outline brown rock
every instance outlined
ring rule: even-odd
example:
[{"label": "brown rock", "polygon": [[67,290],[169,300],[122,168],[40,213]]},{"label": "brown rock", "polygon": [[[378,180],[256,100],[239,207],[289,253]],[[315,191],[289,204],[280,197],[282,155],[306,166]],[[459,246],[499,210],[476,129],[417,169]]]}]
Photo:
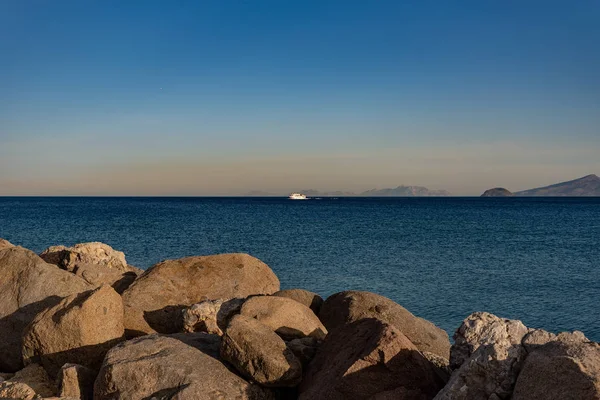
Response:
[{"label": "brown rock", "polygon": [[298,302],[308,307],[317,315],[319,314],[323,301],[322,297],[315,293],[306,290],[300,289],[289,289],[287,290],[282,290],[275,293],[272,295],[276,296],[289,298]]},{"label": "brown rock", "polygon": [[14,247],[14,245],[8,241],[2,238],[0,238],[0,250],[11,247]]},{"label": "brown rock", "polygon": [[110,284],[118,293],[122,293],[143,271],[137,268],[130,266],[126,263],[124,252],[117,251],[108,245],[98,242],[77,244],[73,247],[57,246],[53,246],[43,251],[39,256],[47,262],[56,265],[83,278],[87,282],[95,286],[99,286],[103,284]]},{"label": "brown rock", "polygon": [[309,366],[300,388],[300,400],[317,399],[331,400],[340,399],[349,400],[375,398],[384,399],[399,398],[407,400],[424,399],[432,399],[444,384],[436,374],[433,366],[408,339],[403,333],[393,326],[376,319],[363,319],[345,325],[331,332],[327,337],[318,351],[316,356]]},{"label": "brown rock", "polygon": [[526,354],[525,350],[521,345],[522,340],[529,330],[520,321],[503,319],[491,314],[483,312],[476,312],[467,317],[454,335],[455,343],[452,347],[451,354],[452,365],[460,367],[454,371],[449,381],[442,391],[436,396],[436,400],[461,400],[498,398],[502,399],[510,397],[521,366]]},{"label": "brown rock", "polygon": [[56,394],[56,387],[42,367],[36,364],[32,364],[17,372],[13,377],[6,381],[0,383],[0,398],[30,399],[55,396]]},{"label": "brown rock", "polygon": [[562,332],[557,335],[540,329],[530,331],[523,339],[522,344],[528,353],[529,353],[542,346],[552,341],[571,342],[576,342],[580,343],[589,341],[582,332],[578,331],[568,332]]},{"label": "brown rock", "polygon": [[249,383],[231,371],[218,359],[219,343],[219,336],[200,333],[165,336],[154,334],[141,337],[119,344],[108,352],[95,384],[94,391],[94,399],[99,400],[120,399],[137,400],[157,398],[162,399],[172,398],[180,400],[223,399],[273,399],[270,391]]},{"label": "brown rock", "polygon": [[240,314],[256,319],[263,324],[269,327],[283,338],[287,340],[309,336],[319,339],[323,339],[327,333],[326,329],[310,308],[307,307],[298,302],[285,297],[265,296],[257,296],[249,299],[243,304],[241,309]]},{"label": "brown rock", "polygon": [[420,351],[432,353],[447,359],[449,358],[450,344],[447,333],[430,322],[415,316],[403,307],[387,298],[373,293],[360,291],[345,291],[330,296],[323,304],[319,317],[327,329],[331,331],[358,320],[366,318],[375,318],[394,326],[402,332]]},{"label": "brown rock", "polygon": [[300,362],[280,337],[269,328],[253,318],[237,315],[231,320],[222,338],[220,352],[222,358],[230,363],[244,376],[264,386],[271,387],[293,387],[298,385],[302,378],[302,367]]},{"label": "brown rock", "polygon": [[204,300],[242,298],[255,294],[271,294],[279,289],[279,281],[269,267],[259,260],[246,254],[222,254],[218,255],[194,257],[165,261],[152,267],[136,280],[123,294],[125,309],[125,326],[129,336],[139,335],[154,332],[169,333],[181,331],[182,323],[181,311],[186,307]]},{"label": "brown rock", "polygon": [[96,371],[81,365],[75,364],[66,364],[61,367],[58,376],[59,396],[65,398],[71,397],[83,400],[93,400],[93,392],[94,382],[96,378]]},{"label": "brown rock", "polygon": [[0,292],[2,296],[0,303],[0,371],[14,372],[22,368],[23,364],[21,354],[23,330],[39,312],[60,302],[63,297],[76,293],[91,289],[90,285],[80,278],[46,263],[34,253],[21,247],[11,247],[0,250]]},{"label": "brown rock", "polygon": [[104,285],[97,289],[66,297],[58,304],[39,313],[31,323],[24,331],[22,354],[25,364],[36,362],[41,363],[51,376],[55,377],[63,365],[67,363],[76,363],[92,368],[98,368],[106,352],[117,343],[122,340],[124,335],[123,320],[123,308],[121,298],[110,286]]},{"label": "brown rock", "polygon": [[0,383],[0,399],[19,400],[28,400],[39,399],[34,390],[26,384],[17,382],[7,382],[9,381]]},{"label": "brown rock", "polygon": [[242,305],[245,299],[235,299],[225,300],[219,299],[217,300],[208,300],[195,304],[190,307],[183,310],[183,332],[204,332],[213,334],[222,335],[231,318],[240,311]]},{"label": "brown rock", "polygon": [[527,356],[517,380],[512,397],[513,400],[596,400],[600,399],[600,347],[599,343],[575,341],[572,336],[566,340],[555,340],[536,348]]}]

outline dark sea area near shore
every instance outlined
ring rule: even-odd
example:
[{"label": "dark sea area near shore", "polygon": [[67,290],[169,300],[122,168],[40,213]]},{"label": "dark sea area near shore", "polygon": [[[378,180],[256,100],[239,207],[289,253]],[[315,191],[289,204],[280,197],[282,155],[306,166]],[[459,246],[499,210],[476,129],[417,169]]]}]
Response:
[{"label": "dark sea area near shore", "polygon": [[280,278],[282,288],[304,288],[326,296],[339,291],[352,289],[376,292],[392,299],[417,315],[432,321],[452,335],[463,319],[473,311],[487,311],[502,317],[520,319],[528,326],[552,331],[581,330],[592,340],[600,340],[600,198],[328,198],[294,201],[282,198],[220,198],[0,197],[0,236],[15,244],[40,252],[51,245],[99,241],[125,252],[128,263],[145,269],[164,259],[229,252],[246,252],[266,262]]}]

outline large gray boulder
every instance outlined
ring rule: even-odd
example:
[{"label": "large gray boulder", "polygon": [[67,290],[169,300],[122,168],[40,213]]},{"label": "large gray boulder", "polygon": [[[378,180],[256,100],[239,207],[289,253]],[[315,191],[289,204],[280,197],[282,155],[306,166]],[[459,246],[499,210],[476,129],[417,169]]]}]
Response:
[{"label": "large gray boulder", "polygon": [[253,318],[246,317],[242,315],[236,315],[231,320],[222,338],[220,352],[222,358],[230,363],[244,376],[264,386],[271,387],[293,387],[298,385],[302,378],[302,367],[300,362],[282,339],[270,329]]},{"label": "large gray boulder", "polygon": [[39,256],[46,261],[81,277],[87,282],[95,286],[106,284],[111,285],[118,293],[122,293],[143,271],[127,264],[124,253],[116,250],[106,244],[98,242],[85,243],[77,244],[71,247],[59,246],[52,246],[42,252]]},{"label": "large gray boulder", "polygon": [[243,304],[239,314],[249,317],[255,318],[263,324],[269,327],[283,338],[289,340],[310,336],[319,339],[323,339],[327,335],[327,330],[311,309],[296,301],[285,297],[269,296],[257,296],[249,299]]},{"label": "large gray boulder", "polygon": [[286,290],[282,290],[275,293],[272,295],[276,296],[289,298],[298,302],[308,307],[318,316],[321,307],[323,303],[323,298],[317,294],[303,289],[288,289]]},{"label": "large gray boulder", "polygon": [[[600,399],[600,344],[588,341],[579,333],[565,334],[552,337],[550,341],[543,345],[539,339],[537,345],[531,337],[527,346],[531,351],[528,355],[523,365],[515,386],[512,398],[514,400],[596,400]],[[551,335],[540,334],[538,338]]]},{"label": "large gray boulder", "polygon": [[245,299],[232,299],[226,300],[219,299],[215,300],[207,300],[193,305],[183,310],[183,332],[202,332],[214,334],[221,336],[226,328],[231,318],[240,311],[242,305]]},{"label": "large gray boulder", "polygon": [[305,377],[300,386],[300,400],[324,399],[328,400],[379,399],[398,398],[406,400],[431,400],[444,384],[438,376],[434,367],[410,341],[405,335],[392,325],[373,318],[360,320],[345,325],[331,332],[320,347],[315,357],[308,367]]},{"label": "large gray boulder", "polygon": [[319,317],[325,326],[330,332],[350,323],[366,318],[375,318],[393,326],[400,330],[420,351],[432,353],[447,359],[449,358],[450,344],[447,333],[430,322],[415,316],[403,307],[387,298],[373,293],[361,291],[345,291],[333,295],[326,299],[321,309]]},{"label": "large gray boulder", "polygon": [[56,377],[61,367],[67,363],[80,364],[94,369],[98,369],[107,351],[116,344],[124,339],[123,314],[122,299],[108,284],[94,290],[72,295],[65,298],[56,305],[41,312],[37,315],[24,331],[22,353],[25,364],[34,363],[40,363],[52,377]]},{"label": "large gray boulder", "polygon": [[523,338],[530,330],[519,321],[500,318],[494,315],[483,312],[477,312],[472,314],[464,320],[454,336],[455,343],[452,347],[451,354],[452,366],[457,369],[453,372],[448,383],[435,399],[440,400],[499,399],[510,398],[522,363],[527,353],[521,344]]},{"label": "large gray boulder", "polygon": [[110,400],[126,399],[131,400],[154,399],[203,400],[224,399],[255,400],[274,399],[270,391],[248,382],[231,371],[219,360],[219,336],[201,333],[192,333],[167,336],[154,334],[141,337],[119,344],[108,352],[94,386],[94,400]]},{"label": "large gray boulder", "polygon": [[221,255],[191,257],[166,261],[153,266],[135,281],[123,294],[125,310],[125,327],[129,336],[141,335],[154,332],[171,333],[180,331],[182,327],[182,310],[186,307],[204,300],[243,298],[256,294],[271,294],[279,290],[279,280],[270,268],[263,262],[247,254],[219,254]]},{"label": "large gray boulder", "polygon": [[454,369],[458,368],[481,346],[495,344],[506,348],[517,345],[520,345],[523,338],[530,330],[520,321],[501,318],[486,312],[475,312],[470,315],[464,320],[459,328],[454,335],[455,342],[451,348],[450,366]]},{"label": "large gray boulder", "polygon": [[21,247],[8,247],[0,251],[0,292],[2,296],[0,303],[0,371],[9,372],[15,372],[23,367],[21,352],[23,330],[34,318],[38,313],[46,308],[56,305],[64,297],[93,288],[79,277],[46,263],[34,253]]}]

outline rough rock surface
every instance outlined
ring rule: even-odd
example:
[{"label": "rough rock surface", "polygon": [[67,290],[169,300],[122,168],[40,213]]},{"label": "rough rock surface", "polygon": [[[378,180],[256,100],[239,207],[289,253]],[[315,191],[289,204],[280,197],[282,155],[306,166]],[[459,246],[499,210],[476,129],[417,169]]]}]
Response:
[{"label": "rough rock surface", "polygon": [[360,291],[345,291],[330,296],[323,304],[319,317],[328,330],[332,331],[345,325],[364,318],[375,318],[394,326],[402,332],[420,351],[432,353],[447,359],[449,358],[450,344],[447,333],[430,322],[415,316],[400,305],[385,297],[373,293]]},{"label": "rough rock surface", "polygon": [[56,388],[54,384],[50,379],[44,369],[40,365],[32,364],[17,372],[11,379],[0,383],[0,398],[30,399],[55,396],[56,394]]},{"label": "rough rock surface", "polygon": [[113,249],[111,246],[100,242],[90,242],[77,244],[71,247],[61,246],[52,246],[42,252],[39,256],[50,264],[53,264],[71,272],[75,270],[79,264],[90,264],[106,266],[111,269],[119,270],[126,273],[129,270],[124,253]]},{"label": "rough rock surface", "polygon": [[83,400],[93,400],[93,392],[94,382],[96,378],[96,371],[81,365],[75,364],[64,364],[61,368],[58,375],[59,397],[71,397]]},{"label": "rough rock surface", "polygon": [[454,336],[455,342],[451,349],[450,366],[454,369],[459,368],[481,345],[495,344],[507,348],[514,345],[519,345],[529,330],[521,321],[500,318],[492,314],[485,312],[476,312],[467,317],[456,332]]},{"label": "rough rock surface", "polygon": [[279,290],[279,280],[270,268],[263,262],[247,254],[234,253],[209,256],[191,257],[175,260],[164,261],[152,267],[136,280],[123,294],[125,310],[125,327],[130,337],[153,332],[172,333],[180,331],[182,323],[181,311],[186,307],[204,300],[219,299],[244,298],[254,294],[271,294]]},{"label": "rough rock surface", "polygon": [[300,387],[300,400],[319,399],[361,399],[376,398],[383,399],[392,398],[410,400],[432,399],[444,384],[436,374],[434,367],[408,339],[405,335],[392,325],[370,318],[347,324],[329,334],[318,351],[316,356],[310,364]]},{"label": "rough rock surface", "polygon": [[190,307],[183,310],[183,331],[188,332],[203,332],[220,335],[219,336],[223,335],[223,331],[227,326],[231,318],[240,311],[244,299],[234,299],[226,300],[218,299],[216,300],[208,300],[195,304]]},{"label": "rough rock surface", "polygon": [[0,250],[11,247],[14,247],[14,245],[8,241],[2,238],[0,238]]},{"label": "rough rock surface", "polygon": [[110,348],[123,339],[124,334],[123,319],[123,308],[120,296],[107,284],[94,290],[84,292],[66,297],[58,304],[39,313],[24,331],[22,354],[25,363],[39,362],[52,377],[56,376],[62,366],[66,363],[75,363],[94,368],[98,368],[105,354]]},{"label": "rough rock surface", "polygon": [[157,398],[162,399],[175,398],[179,400],[220,399],[273,399],[271,391],[249,383],[231,371],[218,359],[219,345],[219,336],[202,333],[189,333],[166,336],[154,334],[141,337],[119,344],[108,352],[94,386],[94,399],[99,400],[120,399],[137,400]]},{"label": "rough rock surface", "polygon": [[21,247],[11,247],[0,250],[0,292],[2,296],[0,303],[0,371],[7,372],[14,372],[22,368],[23,364],[21,354],[23,330],[39,312],[58,303],[65,296],[91,289],[91,286],[80,278],[45,262],[34,253]]},{"label": "rough rock surface", "polygon": [[529,330],[520,321],[503,319],[489,313],[479,312],[472,314],[464,320],[454,336],[455,342],[451,351],[451,365],[458,369],[454,371],[449,381],[442,391],[436,396],[436,400],[502,399],[510,397],[523,361],[526,355],[526,351],[520,343]]},{"label": "rough rock surface", "polygon": [[517,380],[512,397],[513,400],[596,400],[600,399],[600,344],[586,341],[579,333],[573,334],[566,334],[555,336],[553,340],[544,345],[535,345],[529,348],[533,350],[527,357]]},{"label": "rough rock surface", "polygon": [[321,307],[323,303],[323,298],[317,294],[303,289],[289,289],[287,290],[282,290],[275,293],[274,292],[274,296],[284,297],[289,298],[298,302],[308,307],[318,316]]},{"label": "rough rock surface", "polygon": [[236,315],[231,320],[222,338],[220,350],[221,357],[230,363],[244,376],[264,386],[271,387],[293,387],[298,385],[302,378],[302,367],[300,362],[282,339],[268,327],[262,324],[255,319],[241,315]]},{"label": "rough rock surface", "polygon": [[568,342],[576,342],[580,343],[589,341],[582,332],[578,331],[570,332],[562,332],[558,334],[554,334],[540,329],[530,331],[523,339],[522,344],[529,354],[539,347],[553,341]]},{"label": "rough rock surface", "polygon": [[58,266],[81,277],[87,282],[95,286],[106,284],[111,285],[118,293],[122,293],[143,271],[127,264],[124,253],[113,249],[108,245],[98,242],[85,243],[77,244],[72,247],[58,246],[52,246],[42,252],[39,256],[47,262]]},{"label": "rough rock surface", "polygon": [[263,324],[269,327],[283,338],[287,340],[309,336],[318,339],[323,339],[327,333],[327,329],[325,327],[311,309],[294,300],[285,297],[267,296],[258,296],[248,299],[243,305],[239,314],[255,318]]}]

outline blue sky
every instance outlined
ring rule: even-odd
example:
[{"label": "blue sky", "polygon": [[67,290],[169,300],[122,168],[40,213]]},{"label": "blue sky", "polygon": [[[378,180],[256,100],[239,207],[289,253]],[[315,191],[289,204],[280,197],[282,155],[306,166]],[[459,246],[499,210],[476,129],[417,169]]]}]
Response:
[{"label": "blue sky", "polygon": [[449,190],[456,194],[477,194],[492,185],[518,190],[600,172],[600,4],[597,0],[559,1],[174,1],[0,1],[0,194],[237,194],[252,190],[279,192],[304,189],[355,190],[411,184]]}]

